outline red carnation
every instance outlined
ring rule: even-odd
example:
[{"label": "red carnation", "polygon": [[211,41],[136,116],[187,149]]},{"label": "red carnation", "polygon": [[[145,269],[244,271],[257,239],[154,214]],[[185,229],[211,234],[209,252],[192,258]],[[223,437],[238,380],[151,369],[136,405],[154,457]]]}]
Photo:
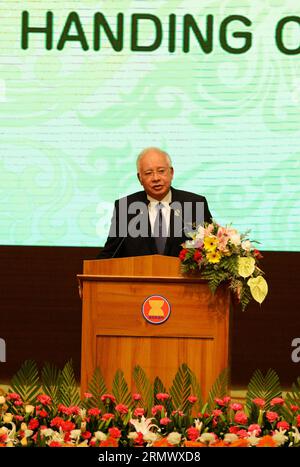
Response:
[{"label": "red carnation", "polygon": [[121,436],[121,431],[117,428],[113,427],[108,430],[109,432],[109,436],[112,438],[120,438]]},{"label": "red carnation", "polygon": [[200,250],[197,249],[194,253],[193,258],[196,262],[197,262],[201,261],[202,257],[202,252],[201,254]]},{"label": "red carnation", "polygon": [[196,441],[196,440],[199,436],[200,432],[195,427],[191,427],[187,429],[187,435],[188,439],[192,441]]},{"label": "red carnation", "polygon": [[184,261],[186,256],[188,252],[188,250],[186,249],[182,249],[179,255],[179,259],[182,261]]},{"label": "red carnation", "polygon": [[43,404],[44,405],[49,405],[52,401],[51,397],[47,396],[49,395],[42,394],[37,396],[37,400]]},{"label": "red carnation", "polygon": [[33,430],[35,430],[38,426],[39,428],[39,422],[36,418],[32,418],[28,424],[28,429]]}]

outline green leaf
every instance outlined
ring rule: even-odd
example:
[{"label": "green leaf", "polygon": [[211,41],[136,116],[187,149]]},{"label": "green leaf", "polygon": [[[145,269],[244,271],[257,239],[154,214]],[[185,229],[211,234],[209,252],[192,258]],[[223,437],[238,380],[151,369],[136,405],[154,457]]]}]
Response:
[{"label": "green leaf", "polygon": [[71,406],[79,405],[80,401],[80,398],[77,383],[76,381],[71,359],[64,367],[61,374],[61,381],[59,399],[61,403],[68,407]]},{"label": "green leaf", "polygon": [[248,411],[251,420],[255,418],[257,414],[257,408],[253,402],[252,403],[253,399],[258,398],[264,399],[266,403],[264,409],[267,410],[270,408],[270,402],[273,398],[277,397],[281,397],[281,388],[278,375],[273,369],[269,369],[265,377],[262,372],[257,369],[253,374],[249,383],[247,392],[246,397],[246,404]]},{"label": "green leaf", "polygon": [[189,404],[188,398],[191,394],[191,374],[190,370],[186,364],[182,364],[178,370],[173,381],[172,386],[169,391],[172,398],[172,402],[175,410],[179,410],[186,411],[190,406],[190,402]]},{"label": "green leaf", "polygon": [[61,376],[62,372],[54,365],[50,363],[46,362],[43,368],[41,373],[42,387],[42,391],[52,399],[53,405],[57,405],[59,403],[60,393]]},{"label": "green leaf", "polygon": [[137,392],[141,394],[142,398],[141,402],[149,414],[151,414],[151,409],[153,405],[154,398],[153,397],[153,389],[149,379],[148,378],[144,370],[139,366],[135,366],[134,370],[133,371],[133,376],[135,383],[137,391]]},{"label": "green leaf", "polygon": [[41,386],[37,366],[35,361],[31,360],[26,360],[18,371],[13,377],[11,381],[11,386],[12,392],[19,394],[25,404],[33,404],[37,396],[40,392]]},{"label": "green leaf", "polygon": [[222,398],[228,394],[229,378],[229,371],[226,367],[220,374],[215,381],[212,387],[209,392],[208,396],[207,405],[209,410],[213,410],[215,406],[215,398]]},{"label": "green leaf", "polygon": [[124,375],[123,371],[119,370],[117,370],[117,371],[114,378],[112,386],[112,393],[116,399],[116,401],[119,405],[121,403],[127,405],[129,408],[132,403],[132,398],[128,388],[128,385],[124,377]]},{"label": "green leaf", "polygon": [[90,392],[93,396],[92,398],[88,399],[87,403],[85,404],[88,408],[92,406],[97,407],[103,412],[105,412],[105,405],[102,403],[101,398],[102,395],[108,393],[108,390],[103,376],[101,372],[100,368],[97,367],[94,372],[92,378],[88,384],[88,392]]},{"label": "green leaf", "polygon": [[197,402],[195,405],[196,409],[197,407],[199,412],[203,406],[203,399],[201,386],[195,374],[191,371],[191,393],[192,395],[197,397]]},{"label": "green leaf", "polygon": [[286,421],[292,423],[293,420],[295,416],[295,412],[294,412],[290,409],[290,405],[300,406],[300,376],[296,379],[296,383],[293,383],[291,389],[286,395],[285,399],[287,404],[283,407],[282,406],[282,411]]}]

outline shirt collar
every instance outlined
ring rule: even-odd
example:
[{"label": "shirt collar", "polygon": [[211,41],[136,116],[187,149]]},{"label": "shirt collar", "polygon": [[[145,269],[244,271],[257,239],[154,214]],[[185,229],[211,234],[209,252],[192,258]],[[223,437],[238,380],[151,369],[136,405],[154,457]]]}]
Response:
[{"label": "shirt collar", "polygon": [[155,199],[149,195],[147,195],[147,198],[152,205],[157,205],[155,204],[161,203],[165,205],[169,205],[171,203],[172,199],[172,193],[170,189],[169,191],[162,200],[158,201],[160,200]]}]

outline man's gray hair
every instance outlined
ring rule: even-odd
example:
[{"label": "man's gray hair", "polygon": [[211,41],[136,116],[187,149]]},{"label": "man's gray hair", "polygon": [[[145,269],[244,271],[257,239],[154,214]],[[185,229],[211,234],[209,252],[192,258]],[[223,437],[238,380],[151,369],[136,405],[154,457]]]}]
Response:
[{"label": "man's gray hair", "polygon": [[155,147],[148,147],[144,149],[139,153],[139,154],[136,161],[137,171],[139,174],[139,167],[140,161],[144,155],[145,155],[149,152],[155,151],[165,156],[168,162],[169,167],[172,167],[172,162],[170,157],[168,153],[159,148]]}]

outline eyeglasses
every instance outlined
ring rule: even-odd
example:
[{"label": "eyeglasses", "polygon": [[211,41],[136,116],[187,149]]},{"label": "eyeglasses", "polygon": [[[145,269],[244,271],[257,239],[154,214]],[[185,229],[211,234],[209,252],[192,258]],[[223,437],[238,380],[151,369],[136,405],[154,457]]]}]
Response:
[{"label": "eyeglasses", "polygon": [[155,174],[157,174],[159,176],[165,176],[167,173],[169,169],[169,167],[167,168],[160,168],[157,170],[156,171],[152,170],[148,170],[144,172],[143,173],[144,176],[148,178],[150,178]]}]

